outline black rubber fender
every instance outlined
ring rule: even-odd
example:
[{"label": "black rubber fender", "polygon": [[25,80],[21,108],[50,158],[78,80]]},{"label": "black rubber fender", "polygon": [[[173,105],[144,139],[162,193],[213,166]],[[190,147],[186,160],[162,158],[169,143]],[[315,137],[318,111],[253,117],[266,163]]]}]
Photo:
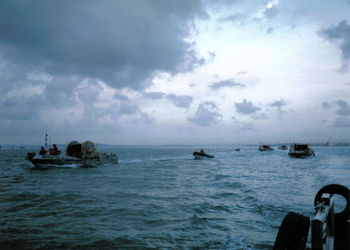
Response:
[{"label": "black rubber fender", "polygon": [[310,225],[310,220],[308,216],[305,216],[299,213],[289,212],[285,217],[282,222],[279,229],[274,245],[273,250],[291,249],[305,249],[306,244]]},{"label": "black rubber fender", "polygon": [[342,212],[334,214],[336,220],[340,220],[344,221],[348,219],[350,219],[350,190],[346,187],[342,185],[338,184],[332,184],[325,186],[319,190],[315,197],[314,202],[315,207],[319,201],[320,203],[321,199],[323,193],[328,193],[332,195],[336,194],[344,197],[347,203],[346,206]]}]

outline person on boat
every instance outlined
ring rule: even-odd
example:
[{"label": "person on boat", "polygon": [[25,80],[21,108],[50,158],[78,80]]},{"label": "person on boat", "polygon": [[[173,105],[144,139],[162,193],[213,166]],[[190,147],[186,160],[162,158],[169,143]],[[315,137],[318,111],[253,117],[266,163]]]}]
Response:
[{"label": "person on boat", "polygon": [[58,155],[59,153],[59,151],[56,144],[53,144],[53,149],[50,148],[50,155]]},{"label": "person on boat", "polygon": [[201,148],[200,153],[205,154],[204,150],[202,149]]},{"label": "person on boat", "polygon": [[47,152],[45,148],[42,146],[39,152],[39,155],[46,155],[46,151]]},{"label": "person on boat", "polygon": [[58,155],[59,153],[59,152],[58,148],[56,144],[53,144],[53,149],[54,155]]}]

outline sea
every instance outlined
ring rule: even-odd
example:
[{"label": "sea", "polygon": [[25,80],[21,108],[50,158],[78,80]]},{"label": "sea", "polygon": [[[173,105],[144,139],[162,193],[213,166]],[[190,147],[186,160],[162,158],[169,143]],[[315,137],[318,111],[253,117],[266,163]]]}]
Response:
[{"label": "sea", "polygon": [[[288,156],[288,150],[275,149],[269,152],[260,152],[257,145],[171,146],[143,146],[137,147],[105,146],[101,145],[98,150],[102,152],[117,152],[119,159],[119,164],[94,167],[66,166],[35,169],[25,158],[27,152],[38,151],[40,147],[1,147],[0,152],[0,249],[272,249],[280,225],[285,215],[291,211],[301,213],[312,218],[314,211],[314,198],[319,189],[326,185],[336,183],[350,188],[350,147],[343,146],[314,146],[315,156],[303,159],[296,159]],[[192,153],[201,149],[216,157],[212,159],[195,160]],[[335,209],[341,211],[345,205],[340,197]],[[310,247],[310,235],[306,246]],[[234,151],[238,146],[241,151]]]}]

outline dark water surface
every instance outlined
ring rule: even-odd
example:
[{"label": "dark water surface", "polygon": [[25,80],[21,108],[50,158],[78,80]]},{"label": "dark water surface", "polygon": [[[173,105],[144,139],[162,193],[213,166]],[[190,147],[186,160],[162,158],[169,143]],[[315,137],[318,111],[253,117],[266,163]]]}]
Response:
[{"label": "dark water surface", "polygon": [[208,147],[208,153],[215,155],[216,159],[200,160],[193,160],[192,153],[196,148],[109,148],[104,151],[117,151],[120,160],[118,165],[105,165],[94,168],[67,167],[44,169],[32,169],[24,159],[29,149],[0,149],[0,248],[37,249],[74,249],[159,248],[186,249],[190,248],[211,249],[268,249],[272,248],[279,226],[287,212],[293,211],[312,216],[314,196],[322,186],[333,183],[350,186],[350,147],[314,147],[317,156],[306,159],[298,159],[288,158],[287,151],[259,152],[256,147],[245,147],[239,152],[234,151],[234,147],[224,146]]}]

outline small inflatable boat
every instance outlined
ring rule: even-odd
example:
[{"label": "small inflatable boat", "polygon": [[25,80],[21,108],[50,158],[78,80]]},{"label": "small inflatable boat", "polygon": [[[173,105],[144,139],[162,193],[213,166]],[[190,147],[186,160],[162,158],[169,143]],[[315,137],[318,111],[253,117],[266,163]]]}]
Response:
[{"label": "small inflatable boat", "polygon": [[193,155],[195,159],[211,158],[214,158],[214,156],[207,154],[203,152],[193,152]]}]

